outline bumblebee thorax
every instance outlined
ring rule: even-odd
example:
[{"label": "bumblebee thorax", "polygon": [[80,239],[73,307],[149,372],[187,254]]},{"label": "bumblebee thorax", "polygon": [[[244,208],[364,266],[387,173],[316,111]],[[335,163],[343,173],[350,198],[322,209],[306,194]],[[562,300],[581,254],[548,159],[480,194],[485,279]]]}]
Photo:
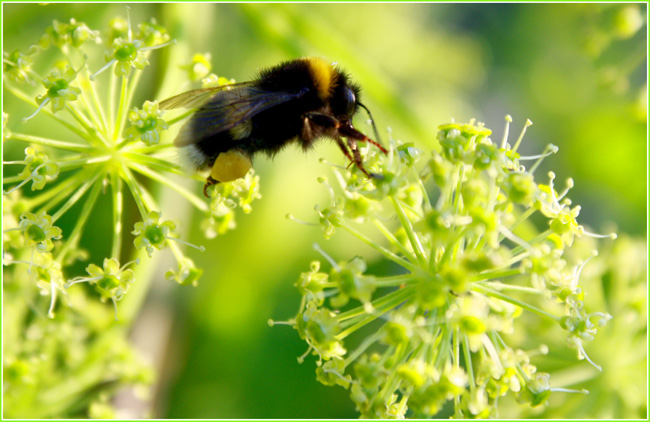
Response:
[{"label": "bumblebee thorax", "polygon": [[338,73],[333,65],[325,60],[320,58],[305,58],[304,61],[308,63],[310,73],[318,94],[319,98],[325,102],[329,99],[338,81]]}]

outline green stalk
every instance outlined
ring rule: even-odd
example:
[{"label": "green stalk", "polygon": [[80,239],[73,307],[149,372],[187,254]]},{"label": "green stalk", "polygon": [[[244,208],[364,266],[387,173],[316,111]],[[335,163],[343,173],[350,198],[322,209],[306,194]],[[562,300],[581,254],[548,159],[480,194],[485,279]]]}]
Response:
[{"label": "green stalk", "polygon": [[463,333],[462,343],[463,349],[464,358],[465,358],[467,372],[471,390],[476,390],[476,383],[474,375],[471,354],[469,346],[469,341],[467,333]]},{"label": "green stalk", "polygon": [[[52,217],[52,222],[56,222],[62,215],[78,201],[84,194],[95,182],[99,176],[99,173],[90,179],[85,181],[81,186],[67,201]],[[97,185],[101,188],[101,183]]]},{"label": "green stalk", "polygon": [[405,258],[409,260],[412,263],[418,259],[410,253],[411,252],[406,249],[383,224],[379,219],[373,218],[373,222],[379,229],[389,242],[393,246],[399,250]]},{"label": "green stalk", "polygon": [[19,133],[12,132],[8,134],[7,139],[22,141],[45,146],[72,151],[81,152],[92,150],[93,148],[89,146],[75,143],[61,141],[35,136]]},{"label": "green stalk", "polygon": [[[406,287],[386,295],[373,303],[374,312],[372,314],[368,314],[363,310],[363,306],[353,310],[359,316],[356,318],[341,326],[348,327],[344,330],[336,335],[337,340],[342,340],[350,334],[378,318],[383,314],[396,307],[409,297],[413,292],[413,287]],[[337,318],[341,321],[351,317],[343,313]]]},{"label": "green stalk", "polygon": [[[75,108],[66,103],[65,108],[71,115],[77,123],[83,127],[87,133],[87,137],[85,137],[91,145],[98,146],[103,145],[107,145],[105,140],[101,137],[101,135],[83,115]],[[99,143],[97,142],[99,139]]]},{"label": "green stalk", "polygon": [[516,275],[522,274],[522,270],[518,268],[512,269],[499,269],[490,271],[486,271],[479,273],[475,275],[470,278],[471,281],[485,281],[500,278],[504,278]]},{"label": "green stalk", "polygon": [[[534,238],[526,242],[531,246],[532,246],[544,240],[554,232],[550,229],[548,229]],[[520,245],[513,248],[512,248],[510,252],[512,256],[514,256],[523,252],[527,249]]]},{"label": "green stalk", "polygon": [[380,287],[395,287],[397,286],[415,284],[421,280],[416,279],[414,275],[409,273],[401,275],[376,278],[375,282],[375,286]]},{"label": "green stalk", "polygon": [[51,188],[42,191],[42,193],[27,200],[29,208],[33,209],[42,204],[46,204],[43,208],[37,211],[38,214],[42,211],[46,211],[55,206],[60,202],[64,200],[91,176],[95,171],[91,171],[87,169],[86,171],[81,171],[73,177],[55,185]]},{"label": "green stalk", "polygon": [[497,281],[475,281],[478,285],[498,291],[505,291],[518,292],[539,295],[545,295],[544,291],[537,289],[529,287],[512,285],[505,284]]},{"label": "green stalk", "polygon": [[562,318],[555,315],[549,313],[543,310],[508,296],[496,291],[480,285],[474,284],[471,289],[473,291],[484,294],[487,296],[495,298],[512,304],[541,316],[549,318],[559,323]]},{"label": "green stalk", "polygon": [[390,198],[402,226],[404,228],[421,268],[427,268],[427,261],[426,254],[420,241],[413,229],[411,222],[407,217],[402,207],[396,198],[391,196]]},{"label": "green stalk", "polygon": [[[64,244],[59,254],[56,259],[61,264],[64,260],[71,247],[76,247],[78,243],[83,228],[95,204],[102,187],[102,183],[95,183],[90,193],[75,224],[75,226],[68,239]],[[62,209],[68,205],[67,202]],[[93,183],[94,179],[90,182]],[[54,216],[52,220],[55,220]],[[84,188],[83,192],[85,192]]]},{"label": "green stalk", "polygon": [[[82,93],[81,97],[83,106],[84,106],[92,123],[95,128],[99,129],[99,134],[98,138],[103,141],[106,146],[107,144],[105,138],[105,127],[102,126],[102,122],[98,117],[93,103],[89,102],[88,95],[88,85],[93,86],[93,83],[86,79],[82,79],[84,80],[80,80],[80,84]],[[86,66],[86,73],[88,73],[88,70]]]},{"label": "green stalk", "polygon": [[413,272],[419,272],[420,268],[417,266],[402,258],[385,248],[379,245],[361,233],[346,224],[342,222],[341,227],[360,240],[379,252],[392,261],[405,268]]},{"label": "green stalk", "polygon": [[136,204],[143,220],[146,220],[150,209],[146,206],[142,197],[142,192],[140,187],[135,180],[132,174],[128,168],[124,163],[121,163],[121,168],[120,175],[121,177],[127,185]]},{"label": "green stalk", "polygon": [[74,157],[55,162],[58,166],[60,171],[64,171],[73,169],[81,167],[84,168],[88,168],[90,165],[105,162],[111,159],[111,155],[107,155],[103,156],[98,156],[90,158],[87,157],[81,158]]},{"label": "green stalk", "polygon": [[353,352],[349,353],[345,360],[344,366],[346,367],[353,362],[363,354],[368,348],[382,337],[382,333],[376,332],[369,336],[365,338],[362,342]]},{"label": "green stalk", "polygon": [[435,357],[434,366],[438,371],[443,371],[445,362],[448,360],[448,356],[451,349],[447,346],[450,344],[452,333],[448,325],[444,325],[446,326],[441,326],[440,341],[433,345],[433,346],[438,352]]},{"label": "green stalk", "polygon": [[113,226],[114,226],[111,256],[119,261],[121,252],[122,240],[122,231],[123,229],[122,224],[123,202],[123,187],[122,180],[115,171],[110,172],[113,209]]},{"label": "green stalk", "polygon": [[103,135],[103,139],[110,139],[110,134],[108,131],[107,119],[101,101],[100,103],[95,83],[89,80],[90,76],[90,71],[86,65],[86,80],[90,87],[91,102],[94,106],[99,116],[100,122],[101,128]]},{"label": "green stalk", "polygon": [[421,190],[422,191],[424,204],[428,206],[431,205],[430,199],[427,192],[426,188],[422,179],[415,168],[416,167],[412,167],[411,170]]},{"label": "green stalk", "polygon": [[130,152],[124,152],[123,155],[126,158],[131,162],[141,162],[154,169],[182,176],[187,176],[187,172],[182,170],[177,166],[165,160],[147,155]]},{"label": "green stalk", "polygon": [[113,133],[112,138],[113,143],[117,143],[118,140],[121,135],[124,123],[126,117],[126,113],[128,90],[128,82],[126,76],[121,76],[121,84],[120,97],[117,112],[116,120]]},{"label": "green stalk", "polygon": [[205,201],[200,198],[186,188],[143,166],[132,163],[130,163],[129,167],[134,170],[174,190],[184,197],[190,202],[199,210],[203,212],[209,212],[209,208]]}]

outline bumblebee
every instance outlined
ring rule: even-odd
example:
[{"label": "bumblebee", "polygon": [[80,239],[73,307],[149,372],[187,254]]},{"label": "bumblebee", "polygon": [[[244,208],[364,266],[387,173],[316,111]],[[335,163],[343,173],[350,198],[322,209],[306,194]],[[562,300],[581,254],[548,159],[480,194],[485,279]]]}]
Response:
[{"label": "bumblebee", "polygon": [[360,101],[360,89],[342,69],[319,58],[299,58],[261,71],[256,79],[247,82],[189,91],[160,102],[160,109],[188,108],[196,110],[180,130],[174,142],[181,150],[190,166],[196,171],[210,171],[203,192],[207,196],[207,187],[213,184],[230,181],[244,176],[252,166],[252,160],[255,154],[262,153],[273,156],[290,143],[297,143],[305,150],[310,149],[319,138],[333,139],[350,162],[369,177],[377,176],[365,170],[357,142],[368,142],[376,146],[386,155],[386,150],[382,145],[355,129],[352,124],[353,117],[361,107],[368,113],[378,140],[376,128],[370,112]]}]

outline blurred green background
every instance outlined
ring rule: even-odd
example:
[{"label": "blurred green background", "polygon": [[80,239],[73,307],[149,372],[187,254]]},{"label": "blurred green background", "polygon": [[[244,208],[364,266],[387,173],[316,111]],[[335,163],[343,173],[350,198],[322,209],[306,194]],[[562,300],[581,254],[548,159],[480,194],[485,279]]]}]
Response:
[{"label": "blurred green background", "polygon": [[[340,63],[359,83],[384,140],[390,127],[393,137],[427,150],[435,148],[437,127],[453,118],[460,123],[475,117],[493,130],[493,139],[501,139],[506,113],[514,117],[509,136],[513,144],[527,118],[533,120],[520,151],[524,156],[540,153],[549,142],[559,146],[559,153],[547,159],[536,175],[544,182],[546,172],[554,170],[560,188],[568,176],[576,182],[569,196],[583,206],[580,221],[595,231],[645,236],[647,227],[647,11],[643,4],[149,4],[128,4],[134,24],[154,17],[177,39],[189,43],[193,53],[211,53],[213,72],[242,82],[253,77],[260,68],[300,56],[320,56]],[[305,221],[315,221],[314,204],[327,202],[327,192],[315,179],[329,173],[327,165],[317,163],[320,156],[341,163],[338,147],[325,141],[307,155],[291,147],[272,160],[260,157],[254,166],[261,179],[262,199],[254,203],[251,215],[238,215],[238,229],[208,242],[199,230],[200,216],[186,216],[178,231],[191,234],[189,241],[206,246],[206,253],[190,253],[204,274],[197,288],[175,286],[157,280],[134,332],[135,344],[156,345],[160,376],[155,395],[153,416],[165,418],[353,418],[357,416],[345,389],[320,385],[315,378],[313,356],[300,366],[295,360],[307,347],[290,327],[268,327],[267,319],[285,320],[295,315],[300,298],[292,283],[319,256],[310,246],[316,241],[336,259],[348,259],[358,253],[371,262],[378,257],[342,233],[325,242],[318,227],[303,226],[284,218],[288,212]],[[67,22],[71,17],[87,23],[91,29],[104,29],[112,18],[125,15],[124,4],[3,4],[3,51],[26,50],[54,20]],[[147,70],[138,97],[155,97],[160,73],[155,57]],[[642,417],[638,406],[623,402],[614,417]],[[86,246],[92,251],[107,251],[100,241]],[[179,93],[189,86],[165,86],[166,92]],[[570,416],[599,418],[583,409]],[[5,155],[25,148],[7,145]],[[159,341],[147,341],[152,332],[158,333]],[[2,106],[10,108],[13,100],[6,97]],[[382,271],[379,261],[371,271]]]}]

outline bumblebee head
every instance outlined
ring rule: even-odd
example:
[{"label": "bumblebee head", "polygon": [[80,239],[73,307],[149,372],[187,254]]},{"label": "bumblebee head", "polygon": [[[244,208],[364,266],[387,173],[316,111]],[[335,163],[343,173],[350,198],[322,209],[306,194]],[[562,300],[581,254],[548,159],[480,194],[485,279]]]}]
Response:
[{"label": "bumblebee head", "polygon": [[303,61],[307,63],[311,76],[317,91],[318,95],[323,102],[329,103],[333,115],[340,120],[350,120],[357,110],[360,88],[351,82],[348,75],[334,64],[319,58],[304,58]]},{"label": "bumblebee head", "polygon": [[351,119],[357,111],[359,95],[360,91],[358,87],[346,81],[343,83],[337,84],[333,91],[330,101],[330,104],[333,115],[338,119],[342,121],[346,121]]}]

